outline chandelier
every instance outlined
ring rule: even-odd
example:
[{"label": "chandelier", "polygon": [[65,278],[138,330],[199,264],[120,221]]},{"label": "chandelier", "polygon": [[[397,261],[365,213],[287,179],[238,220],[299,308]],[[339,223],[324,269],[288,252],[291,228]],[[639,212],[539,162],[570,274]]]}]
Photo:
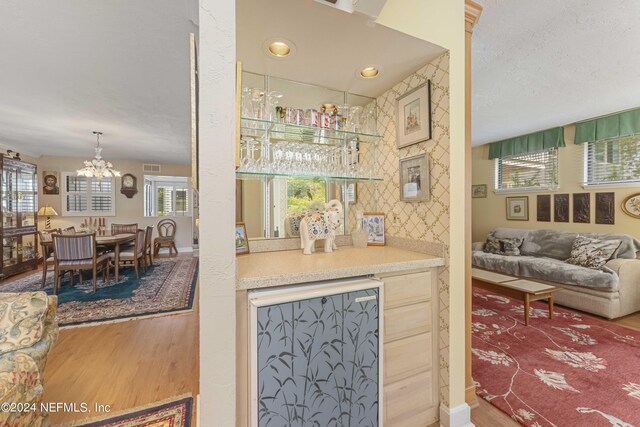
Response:
[{"label": "chandelier", "polygon": [[84,168],[77,170],[77,175],[90,178],[93,177],[99,179],[117,176],[118,177],[121,175],[119,171],[113,169],[113,166],[111,162],[106,162],[102,158],[101,153],[102,149],[100,146],[100,136],[104,133],[93,130],[93,134],[96,135],[97,141],[95,151],[95,157],[91,160],[84,160]]}]

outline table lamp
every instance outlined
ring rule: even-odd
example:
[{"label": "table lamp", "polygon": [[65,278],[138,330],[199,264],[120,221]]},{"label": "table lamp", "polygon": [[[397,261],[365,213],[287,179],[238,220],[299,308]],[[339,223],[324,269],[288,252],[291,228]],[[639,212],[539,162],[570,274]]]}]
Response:
[{"label": "table lamp", "polygon": [[51,222],[50,217],[52,216],[56,216],[59,214],[52,207],[48,206],[42,206],[38,211],[38,216],[46,216],[45,229],[50,229],[51,227]]}]

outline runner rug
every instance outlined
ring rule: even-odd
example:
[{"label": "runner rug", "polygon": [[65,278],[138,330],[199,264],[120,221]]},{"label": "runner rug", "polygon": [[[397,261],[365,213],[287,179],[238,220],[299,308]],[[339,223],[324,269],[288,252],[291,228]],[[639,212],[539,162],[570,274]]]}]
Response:
[{"label": "runner rug", "polygon": [[547,304],[534,302],[528,328],[524,326],[522,302],[475,288],[473,292],[472,338],[472,353],[473,375],[478,395],[510,416],[522,425],[540,427],[544,426],[579,427],[615,426],[624,427],[640,426],[640,333],[587,315],[560,308],[554,309],[554,319],[548,319]]},{"label": "runner rug", "polygon": [[192,415],[192,397],[187,397],[182,399],[176,398],[170,401],[161,402],[143,407],[135,408],[129,411],[123,412],[117,415],[99,419],[95,419],[67,424],[58,427],[169,427],[190,427]]},{"label": "runner rug", "polygon": [[[61,327],[80,326],[97,323],[118,321],[147,316],[152,316],[189,310],[192,308],[197,277],[198,259],[189,255],[172,258],[161,258],[154,260],[154,265],[145,272],[141,272],[138,280],[132,267],[120,268],[119,282],[115,282],[112,268],[110,283],[104,283],[100,272],[97,291],[93,293],[91,275],[84,272],[81,285],[76,277],[71,287],[68,273],[58,291],[58,300],[57,319]],[[0,292],[18,292],[41,290],[41,270],[35,270],[32,274],[0,285]],[[53,273],[49,271],[44,290],[53,295]]]}]

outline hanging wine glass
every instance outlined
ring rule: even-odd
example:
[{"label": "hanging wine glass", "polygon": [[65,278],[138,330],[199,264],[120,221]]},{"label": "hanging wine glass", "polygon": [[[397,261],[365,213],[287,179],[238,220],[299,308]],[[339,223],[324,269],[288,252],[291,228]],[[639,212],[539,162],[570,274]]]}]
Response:
[{"label": "hanging wine glass", "polygon": [[361,120],[362,110],[363,110],[361,106],[352,106],[349,111],[349,120],[348,125],[349,131],[359,133],[361,130]]},{"label": "hanging wine glass", "polygon": [[272,91],[267,94],[266,100],[265,111],[265,115],[264,119],[270,121],[279,121],[279,114],[276,114],[276,109],[279,105],[279,103],[283,96],[282,92],[276,91]]},{"label": "hanging wine glass", "polygon": [[377,112],[376,105],[372,102],[365,107],[364,112],[362,131],[363,133],[373,135],[377,134]]}]

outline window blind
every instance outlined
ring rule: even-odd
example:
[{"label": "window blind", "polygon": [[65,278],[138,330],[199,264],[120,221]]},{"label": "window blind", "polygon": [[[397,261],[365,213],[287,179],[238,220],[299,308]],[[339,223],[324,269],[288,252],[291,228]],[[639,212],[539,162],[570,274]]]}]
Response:
[{"label": "window blind", "polygon": [[75,175],[74,173],[64,172],[62,174],[64,184],[62,190],[64,203],[63,206],[63,214],[72,216],[87,215],[99,215],[110,216],[115,214],[115,199],[114,178],[104,178],[100,180]]},{"label": "window blind", "polygon": [[585,150],[585,183],[590,185],[640,182],[640,136],[627,137],[587,143]]},{"label": "window blind", "polygon": [[557,149],[552,149],[546,151],[503,157],[496,160],[496,179],[495,188],[499,190],[532,188],[552,188],[556,187],[558,182],[557,175],[558,164]]}]

